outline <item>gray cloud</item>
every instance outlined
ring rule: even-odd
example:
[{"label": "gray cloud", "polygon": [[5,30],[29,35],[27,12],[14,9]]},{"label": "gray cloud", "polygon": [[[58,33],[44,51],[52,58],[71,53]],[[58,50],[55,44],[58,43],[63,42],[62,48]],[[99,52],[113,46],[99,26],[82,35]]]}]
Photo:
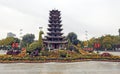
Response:
[{"label": "gray cloud", "polygon": [[120,18],[120,4],[119,6],[120,1],[118,0],[0,0],[0,21],[0,31],[1,35],[0,35],[3,39],[5,37],[7,32],[12,31],[12,32],[17,34],[18,38],[19,36],[19,29],[23,27],[24,33],[34,33],[36,36],[36,40],[37,38],[39,29],[38,31],[38,27],[43,25],[44,29],[43,29],[46,33],[47,29],[48,19],[49,13],[48,15],[49,11],[50,10],[55,8],[60,10],[62,14],[62,18],[63,22],[62,22],[64,30],[62,31],[65,32],[65,36],[66,34],[72,31],[78,34],[80,40],[86,39],[85,38],[85,32],[87,29],[88,33],[88,38],[101,36],[102,35],[108,34],[117,35],[118,33],[118,29],[120,28],[119,24],[120,24],[119,20]]}]

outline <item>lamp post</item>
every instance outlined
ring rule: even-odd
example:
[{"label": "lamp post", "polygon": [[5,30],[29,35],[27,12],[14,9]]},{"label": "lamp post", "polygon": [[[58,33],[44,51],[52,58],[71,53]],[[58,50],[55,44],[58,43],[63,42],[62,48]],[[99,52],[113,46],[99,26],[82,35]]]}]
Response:
[{"label": "lamp post", "polygon": [[40,31],[41,31],[43,27],[39,27]]},{"label": "lamp post", "polygon": [[21,48],[22,36],[23,32],[22,34],[23,30],[24,29],[20,29],[20,42],[19,47]]},{"label": "lamp post", "polygon": [[88,31],[86,29],[85,33],[86,43],[87,44],[86,47],[88,47]]},{"label": "lamp post", "polygon": [[86,39],[87,41],[88,39],[88,31],[85,31]]},{"label": "lamp post", "polygon": [[39,28],[40,31],[38,32],[42,31],[43,27],[39,27]]}]

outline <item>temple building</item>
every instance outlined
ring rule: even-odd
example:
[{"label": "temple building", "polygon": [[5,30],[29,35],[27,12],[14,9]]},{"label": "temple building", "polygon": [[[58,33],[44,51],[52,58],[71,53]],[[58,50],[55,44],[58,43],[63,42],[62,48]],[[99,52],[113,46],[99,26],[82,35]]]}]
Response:
[{"label": "temple building", "polygon": [[48,31],[47,36],[45,36],[46,39],[44,41],[44,45],[49,49],[65,49],[67,43],[67,39],[66,41],[64,36],[61,36],[64,34],[60,31],[64,30],[60,27],[62,27],[61,21],[62,23],[61,19],[60,14],[61,16],[60,11],[56,10],[51,10],[49,14],[49,18]]}]

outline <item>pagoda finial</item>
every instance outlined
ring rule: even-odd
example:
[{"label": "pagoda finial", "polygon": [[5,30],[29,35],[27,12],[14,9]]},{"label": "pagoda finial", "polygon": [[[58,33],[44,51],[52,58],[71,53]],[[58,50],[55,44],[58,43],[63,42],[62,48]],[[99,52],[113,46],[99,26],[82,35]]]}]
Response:
[{"label": "pagoda finial", "polygon": [[52,9],[55,10],[56,10],[56,8]]}]

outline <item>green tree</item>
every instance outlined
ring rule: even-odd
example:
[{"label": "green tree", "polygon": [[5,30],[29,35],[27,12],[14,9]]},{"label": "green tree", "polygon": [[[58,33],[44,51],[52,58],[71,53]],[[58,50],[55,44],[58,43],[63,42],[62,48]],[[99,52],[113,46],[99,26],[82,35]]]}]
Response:
[{"label": "green tree", "polygon": [[25,35],[24,35],[22,39],[22,44],[23,42],[25,47],[26,46],[32,43],[33,42],[35,37],[34,34],[27,34]]},{"label": "green tree", "polygon": [[113,36],[112,41],[114,45],[120,44],[120,36]]},{"label": "green tree", "polygon": [[73,33],[75,32],[71,32],[67,35],[67,39],[70,40],[71,43],[73,44],[76,39],[77,41],[77,34]]},{"label": "green tree", "polygon": [[20,43],[20,39],[16,38],[14,38],[14,42],[19,43]]},{"label": "green tree", "polygon": [[20,47],[27,47],[27,42],[26,44],[23,40],[22,42],[21,40]]},{"label": "green tree", "polygon": [[12,37],[8,37],[5,39],[0,40],[0,45],[10,45],[16,40]]},{"label": "green tree", "polygon": [[92,38],[88,41],[88,47],[93,47],[94,44],[96,40],[94,37]]},{"label": "green tree", "polygon": [[84,47],[88,47],[88,41],[84,41],[83,44]]},{"label": "green tree", "polygon": [[112,40],[111,36],[108,35],[104,37],[102,42],[102,46],[106,49],[111,49],[112,47]]}]

